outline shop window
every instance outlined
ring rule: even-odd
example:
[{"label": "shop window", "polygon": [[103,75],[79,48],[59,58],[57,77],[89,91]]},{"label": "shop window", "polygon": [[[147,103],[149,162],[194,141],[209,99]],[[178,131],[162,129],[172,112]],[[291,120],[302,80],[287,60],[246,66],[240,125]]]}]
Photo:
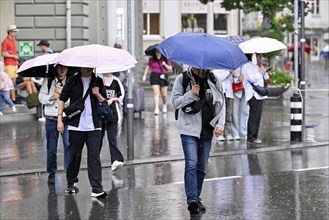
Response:
[{"label": "shop window", "polygon": [[312,13],[314,14],[318,14],[321,12],[319,11],[320,1],[318,0],[314,0],[312,6],[311,5],[312,9]]},{"label": "shop window", "polygon": [[159,34],[160,18],[159,20],[160,14],[158,13],[144,13],[143,16],[143,34],[146,35],[159,35]]},{"label": "shop window", "polygon": [[182,31],[187,32],[206,32],[207,30],[207,15],[205,14],[182,14]]},{"label": "shop window", "polygon": [[213,30],[214,28],[214,34],[226,34],[228,33],[227,28],[227,14],[214,14],[214,25]]}]

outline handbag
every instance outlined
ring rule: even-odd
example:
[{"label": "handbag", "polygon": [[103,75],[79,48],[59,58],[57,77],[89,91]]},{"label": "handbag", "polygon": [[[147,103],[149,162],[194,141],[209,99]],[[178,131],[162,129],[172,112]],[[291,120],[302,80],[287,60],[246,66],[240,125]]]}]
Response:
[{"label": "handbag", "polygon": [[29,94],[26,98],[26,104],[29,109],[39,106],[40,104],[38,97],[38,92],[34,92],[36,93]]},{"label": "handbag", "polygon": [[249,82],[253,88],[255,92],[256,92],[260,95],[263,96],[267,96],[269,93],[268,85],[265,79],[264,80],[264,76],[262,75],[264,83],[264,87],[259,86],[254,84],[249,81]]},{"label": "handbag", "polygon": [[100,118],[106,121],[110,121],[112,119],[113,113],[109,105],[108,104],[107,100],[106,100],[102,102],[98,102],[96,108],[97,113]]},{"label": "handbag", "polygon": [[244,88],[243,82],[238,82],[240,83],[233,83],[232,88],[234,93],[235,92],[245,89]]},{"label": "handbag", "polygon": [[63,109],[64,114],[65,113],[67,120],[70,120],[76,117],[82,113],[84,109],[85,108],[84,103],[91,90],[91,82],[89,86],[89,87],[84,96],[82,100],[77,100],[73,103]]}]

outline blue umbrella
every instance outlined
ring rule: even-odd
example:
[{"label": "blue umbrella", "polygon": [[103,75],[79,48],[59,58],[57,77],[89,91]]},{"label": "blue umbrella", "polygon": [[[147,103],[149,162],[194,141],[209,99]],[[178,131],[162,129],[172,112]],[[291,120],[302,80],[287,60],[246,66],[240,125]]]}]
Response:
[{"label": "blue umbrella", "polygon": [[230,69],[234,70],[248,62],[247,58],[240,48],[234,45],[226,39],[203,33],[199,33],[181,32],[165,40],[155,48],[159,51],[168,59],[174,61],[188,65],[194,67],[201,69],[207,69],[211,70],[216,69]]},{"label": "blue umbrella", "polygon": [[245,41],[249,40],[249,38],[243,36],[237,35],[231,35],[225,38],[228,40],[232,43],[237,46],[241,43]]}]

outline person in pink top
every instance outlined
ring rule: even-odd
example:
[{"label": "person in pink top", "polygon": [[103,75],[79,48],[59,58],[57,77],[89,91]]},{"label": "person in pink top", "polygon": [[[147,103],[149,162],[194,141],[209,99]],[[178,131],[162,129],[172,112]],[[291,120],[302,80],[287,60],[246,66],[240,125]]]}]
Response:
[{"label": "person in pink top", "polygon": [[144,71],[143,80],[144,83],[150,69],[151,73],[150,78],[150,83],[153,89],[154,101],[155,107],[154,114],[157,115],[159,114],[159,102],[160,98],[159,97],[161,92],[161,94],[163,103],[162,112],[165,113],[167,112],[167,89],[169,84],[168,75],[168,71],[172,71],[172,69],[171,62],[164,57],[162,55],[159,51],[155,50],[155,54],[150,58],[146,67]]}]

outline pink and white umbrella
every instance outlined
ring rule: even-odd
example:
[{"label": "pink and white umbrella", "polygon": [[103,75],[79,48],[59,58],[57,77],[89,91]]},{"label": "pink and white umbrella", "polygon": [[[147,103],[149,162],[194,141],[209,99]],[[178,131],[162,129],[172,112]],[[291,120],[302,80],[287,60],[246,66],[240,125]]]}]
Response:
[{"label": "pink and white umbrella", "polygon": [[137,62],[135,58],[129,53],[125,50],[112,47],[95,44],[79,46],[67,49],[61,52],[56,58],[53,62],[66,66],[82,67],[91,68],[98,68],[105,71],[110,72],[123,71],[134,67]]},{"label": "pink and white umbrella", "polygon": [[22,76],[25,77],[43,77],[47,76],[48,73],[53,71],[54,66],[49,64],[53,64],[54,59],[59,55],[58,53],[54,53],[52,54],[47,54],[35,57],[24,62],[19,68],[17,72],[18,73]]}]

